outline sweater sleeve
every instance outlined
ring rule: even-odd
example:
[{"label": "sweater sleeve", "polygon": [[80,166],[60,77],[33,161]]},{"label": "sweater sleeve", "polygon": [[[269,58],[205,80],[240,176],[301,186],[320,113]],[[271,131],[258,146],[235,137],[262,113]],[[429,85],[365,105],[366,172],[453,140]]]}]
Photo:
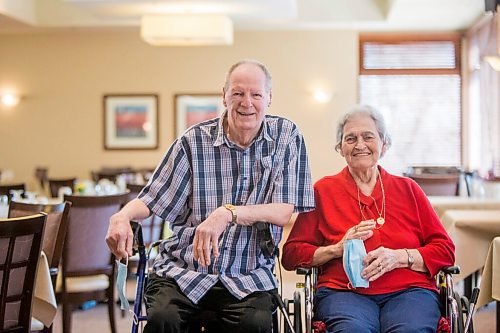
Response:
[{"label": "sweater sleeve", "polygon": [[[283,248],[282,265],[287,270],[294,270],[300,267],[311,267],[313,256],[318,247],[323,243],[323,237],[319,230],[319,226],[321,218],[321,211],[318,206],[319,200],[316,200],[316,210],[299,214],[293,226],[289,236]],[[315,197],[317,198],[317,193],[315,188]]]},{"label": "sweater sleeve", "polygon": [[430,276],[435,276],[442,267],[453,265],[455,261],[455,245],[444,228],[440,220],[426,196],[417,184],[413,182],[412,188],[419,210],[419,216],[421,225],[422,237],[422,245],[417,249],[420,253],[426,266],[429,271]]}]

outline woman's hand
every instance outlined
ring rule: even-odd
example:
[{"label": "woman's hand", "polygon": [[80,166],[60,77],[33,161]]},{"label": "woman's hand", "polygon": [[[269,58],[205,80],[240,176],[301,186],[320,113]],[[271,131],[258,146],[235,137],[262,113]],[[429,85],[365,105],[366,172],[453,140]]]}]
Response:
[{"label": "woman's hand", "polygon": [[373,236],[373,230],[376,226],[376,222],[372,219],[370,220],[362,221],[357,225],[350,228],[348,230],[342,239],[341,241],[342,245],[344,241],[348,239],[360,239],[364,241],[364,240],[368,239]]},{"label": "woman's hand", "polygon": [[403,250],[396,250],[390,249],[383,247],[378,248],[369,252],[363,261],[363,263],[365,266],[361,274],[363,278],[369,281],[373,281],[379,278],[384,274],[396,268],[404,266],[402,263],[404,255],[402,252],[406,252]]},{"label": "woman's hand", "polygon": [[319,247],[315,252],[312,259],[311,266],[320,266],[329,261],[338,258],[342,258],[343,254],[343,244],[345,240],[350,239],[358,239],[365,240],[373,236],[373,229],[375,228],[376,224],[374,220],[368,220],[366,221],[362,221],[357,225],[349,228],[341,240],[335,244]]}]

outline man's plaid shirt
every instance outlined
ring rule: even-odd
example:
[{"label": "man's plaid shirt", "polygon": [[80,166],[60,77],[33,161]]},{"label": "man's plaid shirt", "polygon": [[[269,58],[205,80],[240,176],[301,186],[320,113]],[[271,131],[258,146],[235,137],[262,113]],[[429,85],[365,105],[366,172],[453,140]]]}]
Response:
[{"label": "man's plaid shirt", "polygon": [[[247,149],[242,149],[229,141],[223,130],[223,116],[193,126],[174,142],[139,197],[152,211],[170,223],[172,234],[160,247],[160,253],[155,261],[153,269],[158,275],[173,278],[187,296],[196,304],[219,279],[233,295],[240,299],[256,291],[265,291],[277,288],[277,282],[273,273],[275,259],[266,259],[261,252],[255,227],[229,224],[219,239],[220,256],[216,259],[212,256],[209,267],[201,267],[193,257],[192,245],[196,227],[207,218],[212,211],[224,204],[229,203],[237,206],[274,203],[286,203],[293,204],[297,213],[314,209],[314,198],[304,140],[294,123],[281,117],[266,115],[261,130],[253,143]],[[276,245],[281,240],[282,228],[271,224],[271,232]]]}]

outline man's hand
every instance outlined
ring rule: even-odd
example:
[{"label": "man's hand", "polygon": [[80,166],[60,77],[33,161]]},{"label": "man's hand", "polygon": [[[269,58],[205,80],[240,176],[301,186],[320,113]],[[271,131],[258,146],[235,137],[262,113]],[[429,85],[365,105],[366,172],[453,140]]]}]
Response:
[{"label": "man's hand", "polygon": [[130,224],[130,220],[126,216],[124,213],[119,212],[111,216],[108,231],[106,237],[106,241],[111,251],[115,256],[117,260],[119,260],[128,256],[132,256],[133,234]]},{"label": "man's hand", "polygon": [[193,242],[193,253],[194,259],[198,261],[201,266],[207,266],[211,264],[210,256],[212,248],[215,257],[219,257],[218,239],[228,224],[231,220],[231,213],[223,207],[219,207],[209,215],[210,216],[196,228],[195,235]]}]

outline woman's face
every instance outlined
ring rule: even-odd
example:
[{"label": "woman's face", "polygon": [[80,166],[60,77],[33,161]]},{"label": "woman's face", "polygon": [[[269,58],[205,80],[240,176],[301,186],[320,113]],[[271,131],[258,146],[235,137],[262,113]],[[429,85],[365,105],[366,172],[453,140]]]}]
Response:
[{"label": "woman's face", "polygon": [[377,164],[378,160],[385,149],[381,138],[377,130],[374,120],[368,115],[359,114],[354,116],[348,120],[343,129],[343,135],[340,152],[345,159],[350,168],[356,170],[363,171],[373,167]]}]

